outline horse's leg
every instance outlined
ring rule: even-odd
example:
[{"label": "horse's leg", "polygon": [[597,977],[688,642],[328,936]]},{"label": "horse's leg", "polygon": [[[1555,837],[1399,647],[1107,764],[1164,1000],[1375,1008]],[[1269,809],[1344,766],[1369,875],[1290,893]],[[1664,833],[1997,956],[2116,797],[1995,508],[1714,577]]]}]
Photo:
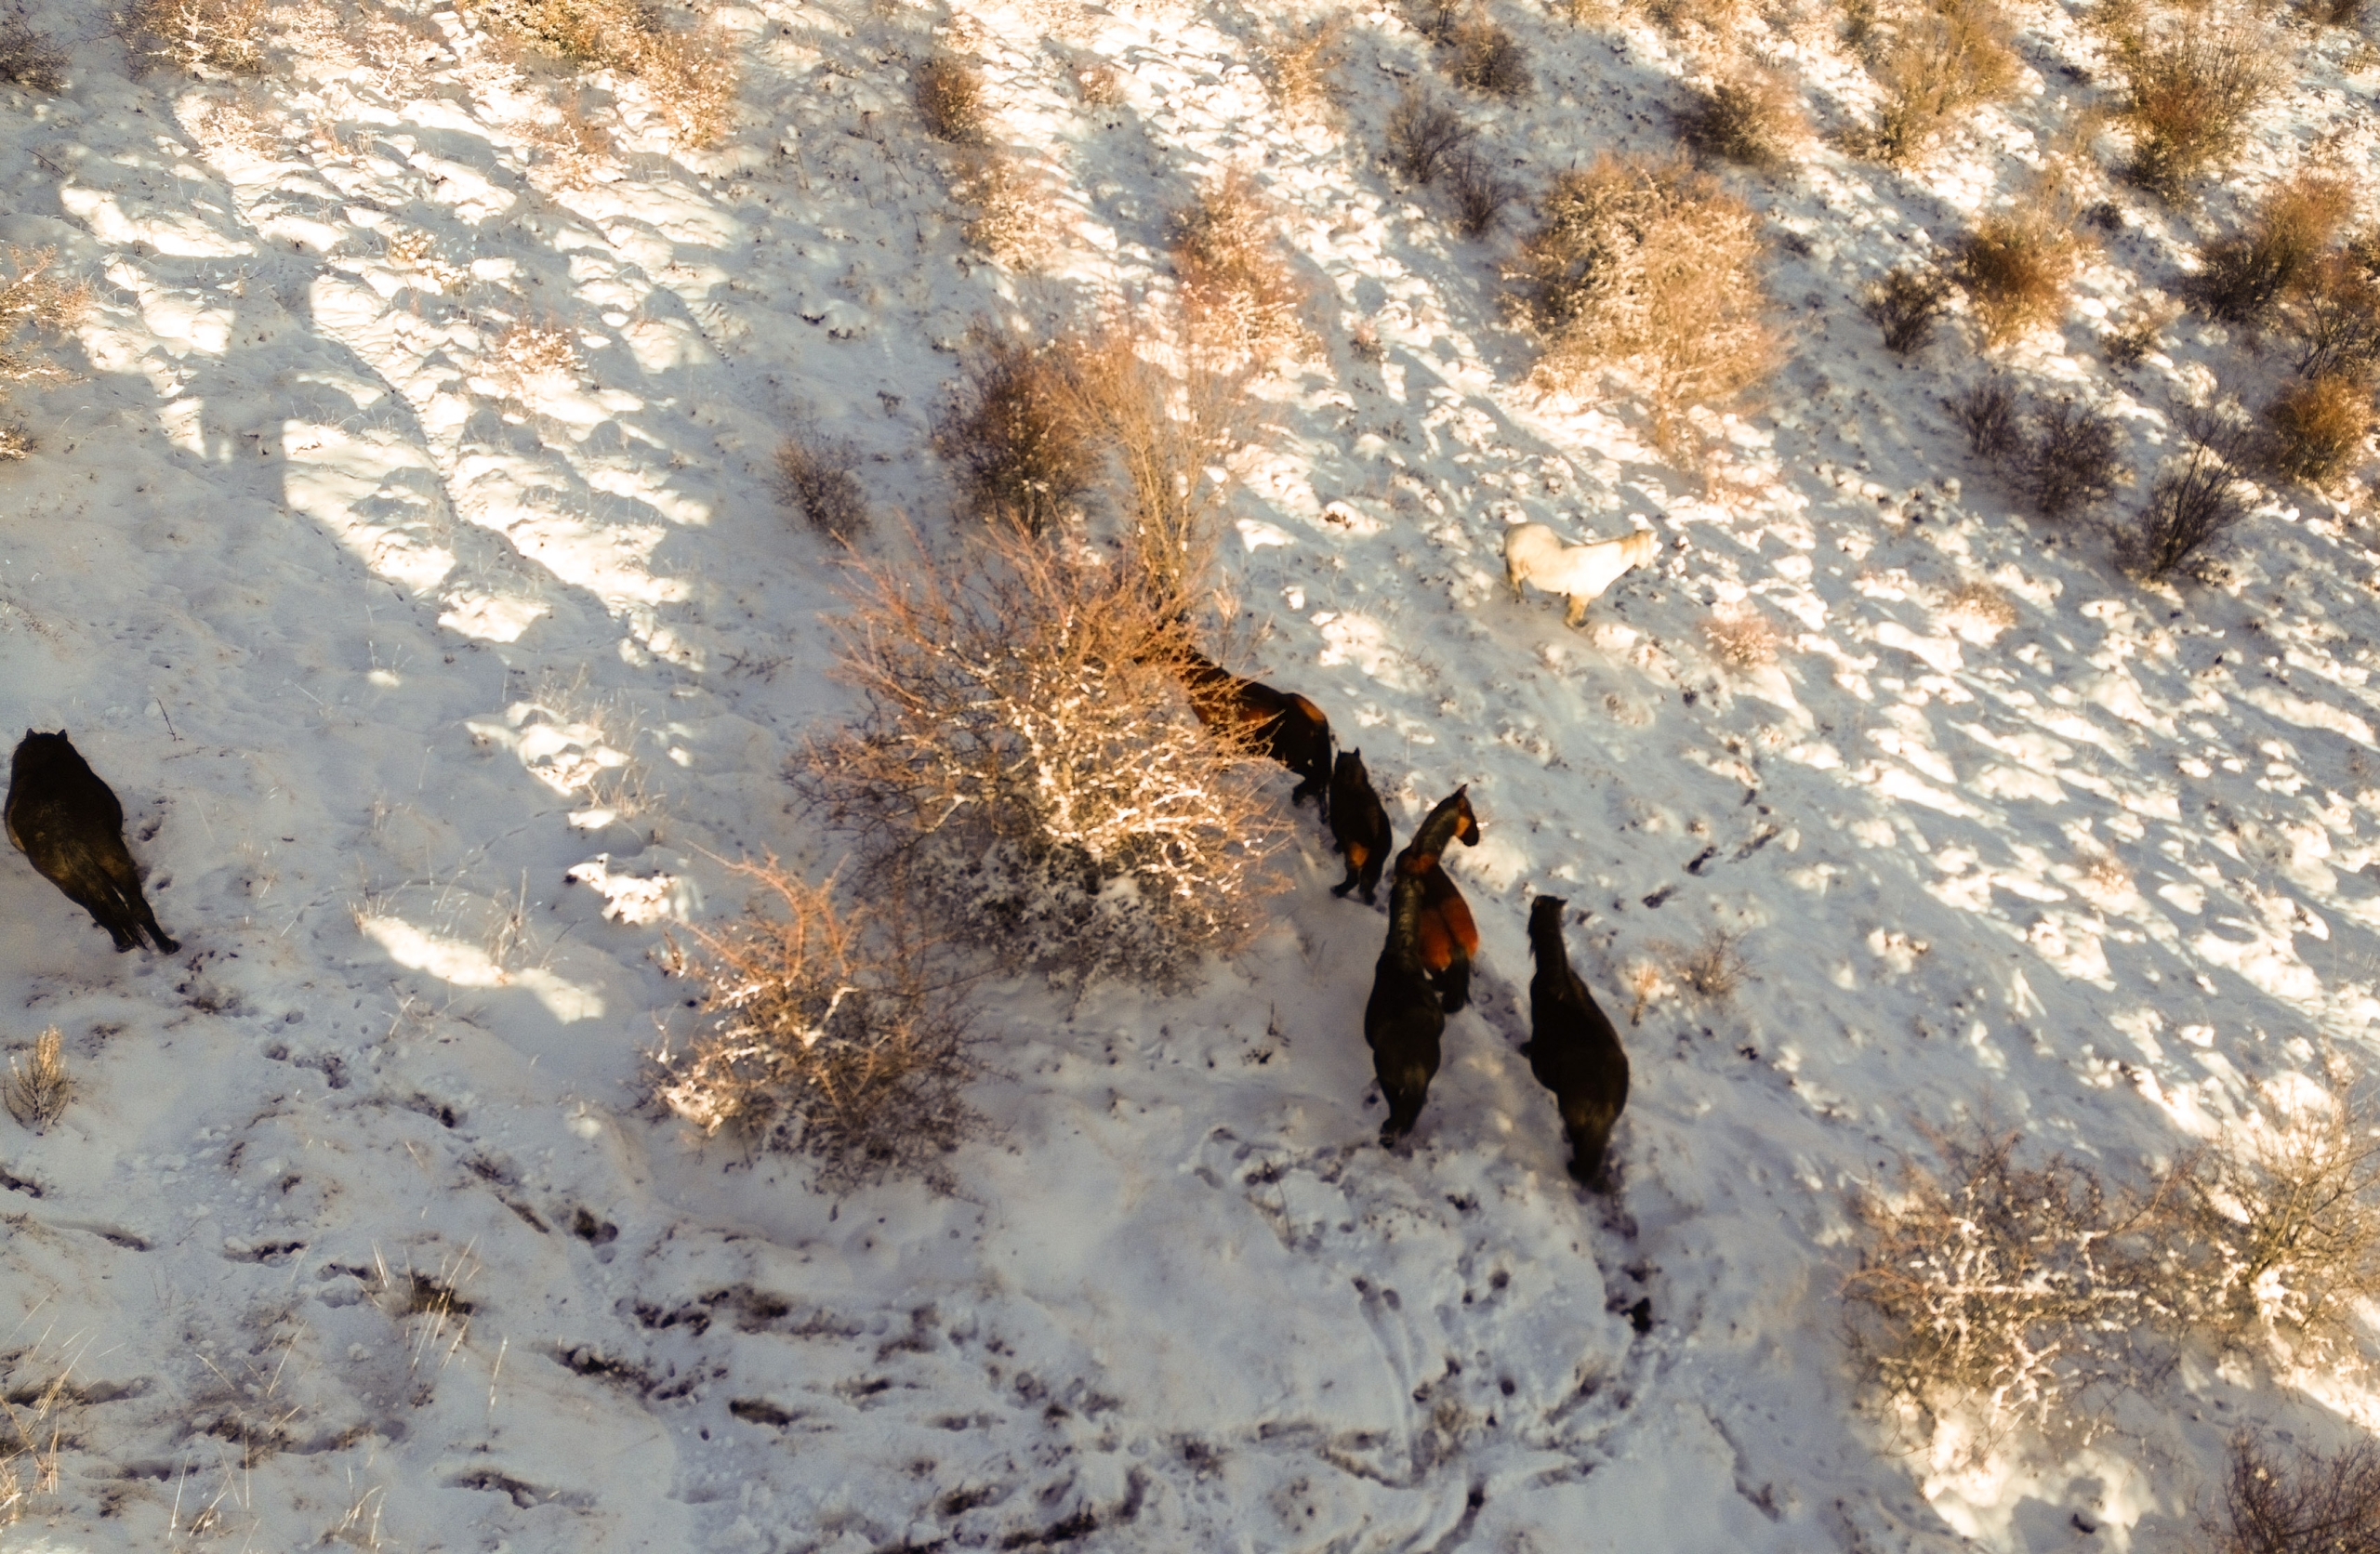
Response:
[{"label": "horse's leg", "polygon": [[1376,891],[1386,859],[1386,850],[1382,849],[1371,852],[1365,863],[1361,881],[1361,889],[1365,902],[1368,905],[1376,904]]},{"label": "horse's leg", "polygon": [[1575,629],[1582,624],[1586,612],[1588,600],[1582,596],[1572,593],[1567,597],[1566,626]]},{"label": "horse's leg", "polygon": [[[1331,893],[1336,897],[1343,898],[1359,884],[1359,872],[1363,864],[1368,861],[1368,855],[1363,847],[1356,845],[1345,849],[1346,875],[1342,883],[1332,889]],[[1376,879],[1377,870],[1376,864],[1373,871]],[[1371,899],[1368,890],[1367,902]]]}]

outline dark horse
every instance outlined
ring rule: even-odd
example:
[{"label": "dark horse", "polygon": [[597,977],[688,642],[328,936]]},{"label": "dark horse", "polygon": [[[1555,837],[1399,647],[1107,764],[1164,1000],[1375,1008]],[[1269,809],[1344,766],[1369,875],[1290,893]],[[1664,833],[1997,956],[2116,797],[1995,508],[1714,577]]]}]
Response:
[{"label": "dark horse", "polygon": [[1532,1039],[1521,1048],[1539,1082],[1554,1092],[1572,1151],[1570,1174],[1583,1185],[1599,1186],[1610,1132],[1626,1101],[1630,1082],[1630,1066],[1614,1028],[1569,964],[1564,943],[1561,918],[1565,901],[1540,895],[1533,902],[1527,928],[1536,968],[1530,985]]},{"label": "dark horse", "polygon": [[1389,928],[1364,1016],[1365,1037],[1373,1053],[1375,1073],[1390,1112],[1379,1136],[1383,1146],[1395,1142],[1414,1127],[1438,1065],[1446,1012],[1437,988],[1425,968],[1419,940],[1425,886],[1420,876],[1400,875],[1393,881]]},{"label": "dark horse", "polygon": [[1342,898],[1360,885],[1365,903],[1375,904],[1377,887],[1389,856],[1393,839],[1388,815],[1370,782],[1359,750],[1338,753],[1329,784],[1327,814],[1336,847],[1346,859],[1346,878],[1331,891]]},{"label": "dark horse", "polygon": [[1177,670],[1195,713],[1205,727],[1236,735],[1262,750],[1302,778],[1292,796],[1292,804],[1312,796],[1328,820],[1332,743],[1327,716],[1307,698],[1231,674],[1186,644],[1176,652]]},{"label": "dark horse", "polygon": [[73,746],[66,732],[40,733],[29,730],[13,756],[11,782],[4,810],[6,833],[37,870],[111,933],[119,953],[135,947],[143,929],[155,949],[171,955],[179,946],[161,929],[143,894],[136,867],[122,837],[123,810],[115,796]]},{"label": "dark horse", "polygon": [[1440,803],[1426,817],[1410,843],[1397,855],[1396,875],[1399,881],[1409,876],[1421,883],[1418,946],[1424,965],[1440,993],[1447,1013],[1458,1012],[1467,1004],[1472,961],[1477,951],[1479,934],[1466,902],[1438,861],[1450,838],[1475,847],[1482,832],[1469,801],[1466,784]]}]

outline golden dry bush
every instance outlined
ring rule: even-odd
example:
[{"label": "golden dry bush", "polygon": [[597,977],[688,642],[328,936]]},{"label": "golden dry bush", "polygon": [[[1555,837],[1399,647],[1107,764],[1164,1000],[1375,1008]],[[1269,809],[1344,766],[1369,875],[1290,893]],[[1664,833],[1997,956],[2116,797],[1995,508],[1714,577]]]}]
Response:
[{"label": "golden dry bush", "polygon": [[988,142],[987,109],[980,70],[950,53],[936,53],[919,66],[913,76],[914,101],[929,133],[938,139],[959,146],[980,146]]},{"label": "golden dry bush", "polygon": [[1122,104],[1126,96],[1121,77],[1112,65],[1103,60],[1094,59],[1077,64],[1071,72],[1077,97],[1088,107],[1108,107]]},{"label": "golden dry bush", "polygon": [[2169,201],[2182,199],[2191,179],[2226,163],[2240,144],[2249,116],[2280,87],[2286,76],[2286,53],[2257,20],[2210,7],[2199,11],[2183,10],[2155,26],[2144,24],[2118,39],[2117,60],[2122,82],[2120,118],[2133,135],[2133,148],[2122,172],[2130,181]]},{"label": "golden dry bush", "polygon": [[1792,87],[1778,72],[1741,65],[1703,86],[1691,88],[1689,101],[1679,121],[1681,136],[1694,151],[1764,171],[1775,171],[1788,165],[1792,149],[1808,137],[1808,127]]},{"label": "golden dry bush", "polygon": [[1302,347],[1309,337],[1302,317],[1306,296],[1289,266],[1277,232],[1277,217],[1245,169],[1234,168],[1202,190],[1195,203],[1173,216],[1168,244],[1186,324],[1204,340],[1234,356],[1260,362],[1276,358]]},{"label": "golden dry bush", "polygon": [[135,0],[124,17],[140,56],[194,73],[260,74],[267,69],[264,26],[270,0]]},{"label": "golden dry bush", "polygon": [[1540,202],[1540,225],[1523,239],[1506,271],[1514,311],[1543,346],[1539,375],[1557,390],[1575,391],[1601,374],[1616,374],[1635,383],[1650,408],[1656,442],[1672,453],[1681,444],[1688,409],[1723,403],[1766,375],[1778,356],[1778,338],[1765,319],[1768,302],[1759,271],[1765,252],[1755,214],[1715,183],[1680,162],[1619,158],[1605,152],[1591,167],[1565,172]]},{"label": "golden dry bush", "polygon": [[951,555],[925,551],[857,565],[840,634],[839,673],[857,691],[861,712],[848,726],[818,737],[800,762],[796,781],[813,811],[856,836],[876,879],[898,879],[915,908],[954,940],[984,948],[1006,967],[1072,981],[1111,974],[1163,985],[1177,981],[1203,954],[1225,952],[1244,940],[1269,883],[1264,862],[1286,839],[1287,818],[1265,786],[1273,769],[1251,748],[1202,728],[1170,669],[1186,643],[1184,620],[1130,554],[1098,555],[994,523]]},{"label": "golden dry bush", "polygon": [[2330,486],[2364,462],[2375,419],[2373,383],[2363,375],[2341,372],[2292,380],[2268,407],[2264,415],[2268,436],[2267,465],[2277,474],[2318,487]]},{"label": "golden dry bush", "polygon": [[1336,72],[1344,60],[1347,19],[1340,13],[1270,30],[1260,42],[1259,52],[1263,78],[1276,102],[1293,115],[1325,117],[1336,106]]},{"label": "golden dry bush", "polygon": [[1914,161],[1948,128],[1975,109],[2007,95],[2016,86],[2019,68],[2011,22],[1996,0],[1936,0],[1930,5],[1909,6],[1878,17],[1863,48],[1884,101],[1867,148],[1881,160],[1899,165]]},{"label": "golden dry bush", "polygon": [[575,340],[569,331],[553,323],[517,319],[506,323],[489,343],[483,358],[483,374],[504,392],[518,395],[537,378],[575,375],[579,360]]},{"label": "golden dry bush", "polygon": [[1049,255],[1063,236],[1056,199],[1038,165],[1000,149],[967,147],[957,152],[951,192],[956,199],[975,208],[976,215],[964,225],[962,235],[971,245],[1001,265],[1013,270],[1028,270]]},{"label": "golden dry bush", "polygon": [[1711,616],[1702,623],[1702,631],[1715,659],[1732,670],[1750,671],[1774,663],[1778,655],[1778,634],[1766,616],[1752,609]]},{"label": "golden dry bush", "polygon": [[2003,346],[2036,329],[2053,326],[2064,318],[2082,251],[2081,241],[2050,204],[2031,204],[2023,208],[1987,217],[1959,246],[1953,275],[1965,293],[1987,348]]},{"label": "golden dry bush", "polygon": [[2004,629],[2016,624],[2018,617],[2016,606],[2003,590],[1990,583],[1978,579],[1961,583],[1949,596],[1944,604],[1945,612],[1972,621],[1983,626]]},{"label": "golden dry bush", "polygon": [[919,939],[897,897],[839,902],[832,883],[814,886],[771,856],[732,865],[753,893],[740,918],[687,929],[692,947],[672,946],[672,970],[698,984],[704,1025],[682,1050],[657,1053],[654,1099],[707,1136],[726,1133],[749,1146],[806,1153],[816,1159],[822,1180],[840,1187],[893,1172],[927,1170],[959,1143],[972,1117],[962,1096],[974,1070],[950,978]]},{"label": "golden dry bush", "polygon": [[2368,233],[2311,262],[2294,277],[2278,308],[2280,327],[2299,349],[2293,366],[2300,375],[2311,378],[2334,375],[2370,377],[2380,365],[2380,244]]},{"label": "golden dry bush", "polygon": [[1532,84],[1523,47],[1510,32],[1493,20],[1483,3],[1460,11],[1443,0],[1426,30],[1440,52],[1442,65],[1458,86],[1510,100],[1527,95]]},{"label": "golden dry bush", "polygon": [[640,83],[655,113],[681,145],[704,146],[717,142],[732,125],[734,102],[740,85],[740,68],[732,36],[715,20],[679,30],[664,22],[657,8],[637,0],[464,0],[464,12],[504,35],[545,48],[579,66],[613,70]]},{"label": "golden dry bush", "polygon": [[2347,180],[2334,175],[2302,172],[2268,189],[2245,230],[2215,240],[2202,248],[2201,271],[2191,288],[2193,297],[2206,312],[2218,319],[2246,323],[2258,321],[2307,274],[2331,247],[2355,208],[2355,190]]},{"label": "golden dry bush", "polygon": [[1103,454],[1096,420],[1087,408],[1077,383],[1085,343],[1072,335],[1038,344],[986,330],[972,336],[969,366],[935,431],[935,446],[957,478],[963,505],[970,515],[999,526],[1015,526],[1038,535],[1078,514],[1082,497],[1100,477]]}]

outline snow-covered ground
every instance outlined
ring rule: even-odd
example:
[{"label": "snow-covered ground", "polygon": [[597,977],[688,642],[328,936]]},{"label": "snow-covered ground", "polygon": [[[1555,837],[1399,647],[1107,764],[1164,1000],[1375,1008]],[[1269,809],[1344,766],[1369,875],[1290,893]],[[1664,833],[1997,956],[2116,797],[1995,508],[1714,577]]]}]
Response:
[{"label": "snow-covered ground", "polygon": [[[2097,538],[2020,520],[1939,406],[1977,367],[1956,331],[1904,363],[1858,309],[1862,286],[2011,197],[2093,87],[2094,46],[2059,5],[2024,9],[2025,88],[1909,176],[1809,145],[1798,172],[1739,187],[1770,221],[1788,365],[1728,427],[1709,479],[1664,464],[1625,402],[1541,402],[1499,312],[1495,258],[1378,165],[1383,115],[1429,49],[1388,9],[1353,8],[1342,126],[1285,121],[1253,67],[1264,19],[1233,7],[985,0],[956,12],[783,0],[718,8],[747,65],[737,125],[718,150],[671,152],[632,85],[595,83],[623,148],[577,178],[544,145],[557,76],[515,72],[453,16],[285,6],[278,75],[226,84],[137,71],[97,10],[36,0],[26,15],[73,51],[68,92],[0,100],[1,241],[56,249],[99,293],[67,355],[80,379],[13,405],[40,445],[0,471],[0,727],[64,728],[117,792],[177,957],[125,955],[9,851],[0,1043],[61,1028],[81,1099],[46,1135],[0,1121],[7,1400],[28,1418],[55,1377],[58,1479],[0,1547],[771,1550],[1008,1549],[2168,1549],[2196,1526],[2241,1421],[2320,1443],[2372,1416],[2372,1399],[2185,1366],[2088,1450],[1937,1468],[1860,1412],[1840,1335],[1855,1192],[1976,1108],[2126,1178],[2210,1135],[2330,1045],[2368,1057],[2380,922],[2379,556],[2365,531],[2301,494],[2272,501],[2220,551],[2228,581],[2147,590],[2120,578]],[[929,429],[976,317],[1047,323],[1161,278],[1163,217],[1227,165],[1252,169],[1310,284],[1316,350],[1274,378],[1228,513],[1251,673],[1315,697],[1368,760],[1400,829],[1467,781],[1487,837],[1448,859],[1485,931],[1480,1007],[1458,1017],[1410,1156],[1383,1153],[1359,1021],[1382,919],[1326,891],[1338,868],[1308,821],[1269,928],[1183,996],[995,985],[975,996],[993,1066],[950,1194],[903,1183],[823,1195],[800,1161],[747,1158],[638,1111],[644,1055],[692,1018],[655,958],[667,923],[737,908],[718,860],[770,849],[821,862],[781,779],[802,731],[831,716],[832,555],[772,494],[771,456],[797,414],[859,443],[878,519],[940,530],[952,499]],[[2013,352],[2019,377],[2107,406],[2151,468],[2180,403],[2215,378],[2259,397],[2275,369],[2228,331],[2185,317],[2137,370],[2104,365],[2101,321],[2180,275],[2197,231],[2315,147],[2360,176],[2372,162],[2372,81],[2345,70],[2352,35],[2293,33],[2294,77],[2202,217],[2128,195],[2065,327]],[[1582,1193],[1525,1060],[1527,897],[1567,894],[1579,967],[1615,1015],[1635,1004],[1627,975],[1720,929],[1740,934],[1751,975],[1730,999],[1659,987],[1626,1036],[1635,1073],[1611,1198]],[[1604,148],[1666,150],[1692,59],[1643,22],[1588,27],[1509,7],[1539,90],[1466,111],[1533,184]],[[940,32],[985,60],[1002,135],[1062,171],[1072,236],[1035,277],[971,256],[906,80]],[[1513,520],[1609,535],[1642,517],[1664,546],[1577,630],[1502,591],[1499,536]],[[1817,11],[1760,27],[1830,129],[1873,100]],[[1754,612],[1777,631],[1774,665],[1725,668],[1702,626]],[[1125,100],[1086,110],[1070,84],[1084,59],[1112,63]],[[576,362],[541,373],[507,360],[545,330]],[[2013,623],[1951,602],[1969,583],[1997,587]]]}]

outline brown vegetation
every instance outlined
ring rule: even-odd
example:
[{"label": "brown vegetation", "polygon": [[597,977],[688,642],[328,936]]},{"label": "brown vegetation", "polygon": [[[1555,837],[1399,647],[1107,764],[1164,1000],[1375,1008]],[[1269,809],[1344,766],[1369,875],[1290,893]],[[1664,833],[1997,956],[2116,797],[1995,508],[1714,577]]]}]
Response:
[{"label": "brown vegetation", "polygon": [[2265,410],[2268,436],[2267,465],[2280,475],[2319,487],[2331,485],[2363,461],[2374,422],[2373,389],[2368,378],[2360,374],[2335,372],[2293,380]]},{"label": "brown vegetation", "polygon": [[[70,375],[34,336],[62,335],[78,322],[90,305],[91,292],[88,283],[60,278],[55,249],[33,251],[11,247],[0,251],[0,262],[6,265],[5,278],[0,278],[0,406],[13,391],[64,381]],[[21,458],[30,451],[30,441],[14,428],[0,428],[0,458]]]},{"label": "brown vegetation", "polygon": [[2119,536],[2118,557],[2128,569],[2147,578],[2159,578],[2248,514],[2246,470],[2254,462],[2258,439],[2228,406],[2185,413],[2182,418],[2183,452],[2152,483],[2149,501],[2130,531]]},{"label": "brown vegetation", "polygon": [[2346,179],[2329,175],[2302,173],[2268,191],[2246,230],[2210,243],[2202,252],[2202,270],[2191,289],[2195,298],[2211,316],[2233,322],[2256,322],[2306,277],[2330,248],[2354,207],[2354,189]]},{"label": "brown vegetation", "polygon": [[2244,1432],[2232,1444],[2221,1523],[2210,1523],[2214,1554],[2362,1554],[2380,1546],[2380,1447],[2368,1438],[2356,1440],[2334,1455],[2296,1449],[2294,1462],[2286,1463]]},{"label": "brown vegetation", "polygon": [[2134,134],[2133,151],[2122,171],[2130,181],[2169,201],[2181,199],[2190,179],[2228,160],[2237,147],[2248,117],[2282,82],[2281,54],[2253,20],[2221,19],[2213,11],[2183,12],[2153,30],[2143,26],[2120,29],[2116,43],[2117,63],[2124,80],[2121,117]]},{"label": "brown vegetation", "polygon": [[2126,476],[2121,455],[2122,437],[2117,424],[2103,413],[2064,400],[2035,410],[2026,418],[2025,433],[2012,453],[2011,481],[2024,501],[2037,515],[2053,520],[2065,518],[2109,498]]},{"label": "brown vegetation", "polygon": [[807,424],[783,441],[775,456],[780,494],[799,508],[813,529],[832,540],[848,544],[865,533],[868,520],[868,508],[865,490],[853,470],[858,461],[858,449],[847,440],[827,438]]},{"label": "brown vegetation", "polygon": [[1475,240],[1485,237],[1495,227],[1507,208],[1520,196],[1520,186],[1497,173],[1487,157],[1472,148],[1465,148],[1452,158],[1448,179],[1448,191],[1454,206],[1456,229],[1465,237]]},{"label": "brown vegetation", "polygon": [[972,339],[972,358],[951,407],[936,428],[936,448],[956,471],[964,505],[972,515],[998,525],[1013,525],[1037,535],[1073,516],[1101,471],[1096,431],[1076,386],[1083,343],[1072,336],[1038,344],[994,333],[979,332]]},{"label": "brown vegetation", "polygon": [[1687,107],[1679,116],[1680,134],[1693,151],[1766,172],[1786,166],[1791,148],[1808,133],[1797,99],[1789,83],[1773,72],[1743,67],[1692,90]]},{"label": "brown vegetation", "polygon": [[2056,204],[2046,202],[1986,217],[1960,246],[1953,276],[1965,292],[1988,348],[2010,343],[2030,330],[2058,323],[2068,309],[2071,281],[2081,257],[2081,242],[2069,226],[2057,219]]},{"label": "brown vegetation", "polygon": [[[574,64],[616,72],[638,82],[674,138],[684,146],[707,146],[721,138],[730,127],[740,75],[736,53],[729,34],[714,22],[679,31],[665,24],[657,9],[636,0],[465,0],[461,9],[509,37],[549,50]],[[157,0],[161,3],[190,4],[196,0]]]},{"label": "brown vegetation", "polygon": [[1388,116],[1385,131],[1387,162],[1397,174],[1414,184],[1428,186],[1473,138],[1474,131],[1454,110],[1438,101],[1424,88],[1409,87]]},{"label": "brown vegetation", "polygon": [[42,95],[54,95],[65,89],[66,55],[49,38],[30,27],[22,19],[13,17],[0,21],[0,81]]},{"label": "brown vegetation", "polygon": [[1679,163],[1618,159],[1606,153],[1589,168],[1563,173],[1540,204],[1541,224],[1523,240],[1507,273],[1515,312],[1545,346],[1540,373],[1557,388],[1574,388],[1597,373],[1620,371],[1639,384],[1652,412],[1655,440],[1667,449],[1677,447],[1689,408],[1720,403],[1764,376],[1776,361],[1776,337],[1765,319],[1767,300],[1758,271],[1765,252],[1754,214],[1711,180]]},{"label": "brown vegetation", "polygon": [[1344,16],[1333,15],[1270,32],[1259,46],[1265,81],[1278,105],[1294,114],[1323,116],[1336,104],[1335,72],[1343,61],[1347,21]]},{"label": "brown vegetation", "polygon": [[124,19],[140,56],[194,73],[258,74],[267,70],[263,29],[269,0],[134,0]]},{"label": "brown vegetation", "polygon": [[1306,298],[1285,257],[1275,230],[1277,217],[1245,170],[1235,168],[1201,191],[1196,203],[1174,215],[1168,242],[1185,322],[1199,339],[1235,358],[1266,361],[1300,346],[1308,338],[1301,315]]},{"label": "brown vegetation", "polygon": [[1952,287],[1949,278],[1927,265],[1912,264],[1895,269],[1871,289],[1865,305],[1866,314],[1883,329],[1885,347],[1897,354],[1910,354],[1923,348],[1930,340],[1935,324],[1948,312]]},{"label": "brown vegetation", "polygon": [[2007,95],[2016,82],[2018,67],[2010,21],[1996,0],[1936,0],[1871,20],[1861,46],[1885,100],[1877,125],[1869,137],[1867,149],[1885,163],[1906,164],[1919,157],[1947,127],[1976,108]]},{"label": "brown vegetation", "polygon": [[981,72],[968,62],[952,55],[937,53],[917,67],[913,78],[914,100],[927,131],[935,138],[954,145],[976,146],[987,143],[987,114]]},{"label": "brown vegetation", "polygon": [[1422,29],[1438,47],[1448,72],[1457,83],[1468,88],[1509,99],[1526,96],[1532,85],[1524,49],[1508,31],[1491,20],[1482,3],[1463,8],[1453,0],[1437,0]]}]

